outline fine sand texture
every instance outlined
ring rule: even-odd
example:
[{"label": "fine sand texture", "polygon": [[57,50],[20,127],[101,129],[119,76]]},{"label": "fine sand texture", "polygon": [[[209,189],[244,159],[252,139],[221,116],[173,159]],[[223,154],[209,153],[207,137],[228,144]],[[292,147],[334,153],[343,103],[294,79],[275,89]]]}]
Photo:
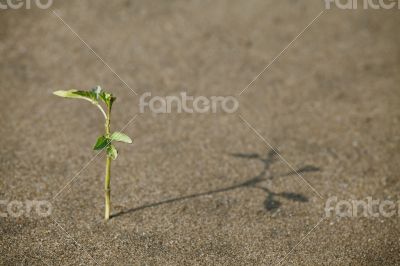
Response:
[{"label": "fine sand texture", "polygon": [[[323,1],[268,0],[232,1],[199,1],[70,0],[54,2],[50,9],[0,10],[0,211],[4,217],[0,217],[0,265],[400,265],[400,203],[391,217],[337,217],[333,210],[330,217],[325,214],[325,204],[331,196],[341,200],[387,200],[398,203],[400,193],[400,10],[345,10],[334,8],[327,10]],[[61,89],[89,89],[98,84],[116,96],[111,125],[114,132],[122,130],[135,140],[132,145],[117,145],[119,157],[112,165],[111,189],[113,217],[107,222],[103,221],[105,154],[92,151],[95,140],[104,132],[104,122],[100,112],[88,102],[60,99],[51,93]],[[140,114],[140,96],[146,92],[163,97],[187,92],[189,96],[235,96],[239,103],[237,112],[156,114],[149,111]],[[24,204],[34,200],[47,201],[52,207],[50,216],[41,217],[33,212],[16,217],[6,210],[12,200]]]}]

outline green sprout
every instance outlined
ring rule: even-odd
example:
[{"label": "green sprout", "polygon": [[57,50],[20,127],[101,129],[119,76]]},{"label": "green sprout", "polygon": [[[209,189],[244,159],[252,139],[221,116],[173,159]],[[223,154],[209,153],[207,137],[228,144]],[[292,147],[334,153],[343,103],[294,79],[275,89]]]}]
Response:
[{"label": "green sprout", "polygon": [[[100,86],[98,86],[93,89],[89,91],[72,90],[64,91],[62,90],[53,92],[55,95],[66,98],[81,99],[86,100],[90,102],[99,108],[105,119],[105,134],[99,137],[96,143],[93,148],[95,150],[101,150],[105,149],[107,154],[106,162],[105,185],[105,219],[109,221],[110,215],[111,206],[110,195],[110,183],[111,165],[111,161],[116,159],[118,155],[118,151],[112,143],[114,141],[122,142],[131,144],[132,142],[131,138],[124,134],[120,132],[115,132],[111,134],[110,127],[110,122],[111,112],[112,106],[116,99],[113,95],[102,90]],[[101,105],[101,101],[105,104],[106,108],[106,112]]]}]

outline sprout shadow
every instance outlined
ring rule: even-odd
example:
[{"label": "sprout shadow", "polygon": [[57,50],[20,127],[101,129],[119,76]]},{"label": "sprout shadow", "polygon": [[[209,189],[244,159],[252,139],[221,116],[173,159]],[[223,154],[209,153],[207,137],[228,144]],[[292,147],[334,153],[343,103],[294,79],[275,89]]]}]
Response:
[{"label": "sprout shadow", "polygon": [[270,150],[265,157],[255,153],[248,154],[240,153],[230,154],[234,157],[249,160],[260,160],[263,164],[263,168],[260,173],[255,176],[250,178],[243,182],[238,184],[218,189],[205,192],[197,193],[185,196],[168,199],[166,200],[144,205],[119,212],[111,216],[111,218],[117,217],[126,214],[153,207],[199,197],[220,193],[243,188],[253,188],[262,190],[267,194],[264,203],[265,210],[272,212],[277,210],[282,204],[278,199],[282,198],[299,202],[308,202],[308,198],[301,194],[290,192],[285,192],[277,193],[262,185],[262,182],[275,179],[274,178],[291,176],[291,175],[311,172],[320,171],[320,168],[308,165],[293,171],[279,175],[272,175],[269,170],[271,166],[276,160],[276,151]]}]

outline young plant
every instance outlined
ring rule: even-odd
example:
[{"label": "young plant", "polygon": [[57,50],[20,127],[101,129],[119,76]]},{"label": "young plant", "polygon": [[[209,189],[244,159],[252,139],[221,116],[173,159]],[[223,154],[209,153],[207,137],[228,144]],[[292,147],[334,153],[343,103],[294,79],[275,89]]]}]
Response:
[{"label": "young plant", "polygon": [[[110,193],[111,161],[116,159],[118,155],[118,151],[112,143],[115,141],[127,143],[131,144],[132,140],[126,135],[120,132],[114,132],[111,134],[110,128],[110,124],[111,112],[112,106],[116,99],[113,95],[102,90],[100,86],[88,91],[71,90],[65,91],[62,90],[53,92],[55,95],[66,98],[81,99],[86,100],[90,102],[96,106],[100,110],[103,115],[105,119],[105,134],[99,137],[96,143],[93,148],[95,150],[101,150],[105,149],[107,156],[106,161],[105,184],[105,219],[109,221],[111,208]],[[101,102],[105,104],[106,110],[105,112],[102,106],[101,107]]]}]

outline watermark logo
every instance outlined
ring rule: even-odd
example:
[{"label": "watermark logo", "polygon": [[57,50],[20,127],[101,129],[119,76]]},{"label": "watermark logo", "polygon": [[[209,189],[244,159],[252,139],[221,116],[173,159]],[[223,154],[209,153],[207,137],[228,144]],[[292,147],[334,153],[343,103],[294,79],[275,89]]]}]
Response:
[{"label": "watermark logo", "polygon": [[208,113],[215,113],[219,112],[232,113],[236,112],[239,106],[238,100],[232,96],[213,96],[209,97],[201,96],[196,97],[192,96],[188,96],[186,92],[180,93],[180,96],[167,96],[163,97],[157,96],[152,97],[151,92],[147,92],[141,95],[139,105],[141,114],[147,111],[158,114],[164,114],[176,112],[177,113],[197,113],[201,114]]},{"label": "watermark logo", "polygon": [[325,2],[325,8],[327,9],[331,9],[333,5],[340,9],[346,9],[350,10],[361,9],[373,9],[377,10],[382,9],[396,9],[394,8],[400,9],[400,0],[362,0],[360,5],[359,0],[324,0]]},{"label": "watermark logo", "polygon": [[40,201],[36,200],[17,201],[17,200],[10,201],[4,200],[0,200],[0,217],[4,218],[11,217],[15,218],[22,217],[47,217],[51,215],[52,209],[52,205],[49,201],[43,200]]},{"label": "watermark logo", "polygon": [[3,9],[20,9],[24,8],[26,9],[30,9],[33,7],[37,7],[41,9],[46,9],[50,8],[53,4],[53,0],[0,0],[0,10]]},{"label": "watermark logo", "polygon": [[331,197],[326,201],[325,208],[325,214],[328,218],[333,216],[341,218],[354,218],[361,217],[374,218],[383,217],[388,218],[392,217],[396,215],[400,217],[400,201],[396,202],[388,200],[383,200],[383,201],[375,199],[375,201],[372,197],[368,197],[364,200],[340,200],[336,197]]}]

